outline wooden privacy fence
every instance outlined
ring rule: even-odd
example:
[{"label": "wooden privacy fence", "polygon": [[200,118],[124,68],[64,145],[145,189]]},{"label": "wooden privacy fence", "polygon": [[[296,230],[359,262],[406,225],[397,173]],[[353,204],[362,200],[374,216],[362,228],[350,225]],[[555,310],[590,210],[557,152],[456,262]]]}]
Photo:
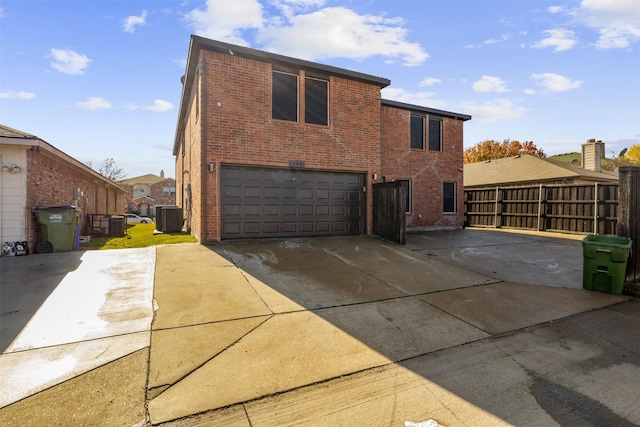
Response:
[{"label": "wooden privacy fence", "polygon": [[519,186],[472,189],[464,189],[464,204],[465,226],[480,227],[507,228],[587,234],[602,234],[617,235],[618,219],[618,184],[596,184],[546,185]]},{"label": "wooden privacy fence", "polygon": [[406,181],[402,180],[400,181],[386,182],[373,184],[373,233],[383,238],[396,243],[404,245],[406,242],[406,199],[408,191],[408,185]]}]

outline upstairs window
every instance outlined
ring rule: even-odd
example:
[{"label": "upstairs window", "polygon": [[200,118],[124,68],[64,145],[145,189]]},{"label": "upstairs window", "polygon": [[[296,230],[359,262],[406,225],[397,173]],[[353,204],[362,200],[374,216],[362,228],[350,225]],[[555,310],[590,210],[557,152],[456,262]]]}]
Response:
[{"label": "upstairs window", "polygon": [[429,150],[434,151],[442,151],[442,119],[430,117],[429,120]]},{"label": "upstairs window", "polygon": [[163,187],[163,196],[175,196],[176,192],[176,188],[174,187]]},{"label": "upstairs window", "polygon": [[276,71],[272,71],[272,119],[292,121],[298,121],[298,75]]},{"label": "upstairs window", "polygon": [[312,78],[305,78],[305,123],[323,125],[328,125],[328,81]]},{"label": "upstairs window", "polygon": [[410,121],[411,133],[410,137],[411,139],[410,143],[412,149],[424,149],[424,117],[412,115]]}]

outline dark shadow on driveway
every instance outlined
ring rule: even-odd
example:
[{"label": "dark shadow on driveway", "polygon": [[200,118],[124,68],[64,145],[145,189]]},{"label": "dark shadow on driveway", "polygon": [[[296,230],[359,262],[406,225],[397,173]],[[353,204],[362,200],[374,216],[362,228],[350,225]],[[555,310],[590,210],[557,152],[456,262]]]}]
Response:
[{"label": "dark shadow on driveway", "polygon": [[[606,309],[619,323],[601,330],[603,337],[581,328],[581,322],[592,322],[593,313],[576,314],[617,302],[609,296],[581,290],[581,245],[579,240],[478,230],[460,230],[409,235],[407,246],[398,246],[370,236],[221,242],[208,248],[229,260],[239,268],[391,360],[509,423],[522,425],[543,420],[561,422],[579,419],[587,423],[626,423],[625,418],[594,400],[593,393],[578,391],[590,382],[586,374],[575,376],[574,359],[580,359],[583,366],[605,377],[608,369],[626,362],[640,367],[640,353],[627,351],[633,343],[611,343],[608,337],[615,328],[629,328],[629,316],[617,316],[614,309]],[[592,407],[579,418],[571,406],[575,403],[580,407]],[[555,393],[562,394],[554,406],[549,403]]]}]

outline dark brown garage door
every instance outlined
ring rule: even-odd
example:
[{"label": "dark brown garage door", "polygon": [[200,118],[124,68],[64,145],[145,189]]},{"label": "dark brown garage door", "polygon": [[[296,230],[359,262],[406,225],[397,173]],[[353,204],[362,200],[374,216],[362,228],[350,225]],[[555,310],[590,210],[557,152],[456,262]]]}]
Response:
[{"label": "dark brown garage door", "polygon": [[222,239],[265,237],[358,234],[364,231],[364,174],[320,171],[264,168],[237,166],[222,166],[221,171],[222,199]]}]

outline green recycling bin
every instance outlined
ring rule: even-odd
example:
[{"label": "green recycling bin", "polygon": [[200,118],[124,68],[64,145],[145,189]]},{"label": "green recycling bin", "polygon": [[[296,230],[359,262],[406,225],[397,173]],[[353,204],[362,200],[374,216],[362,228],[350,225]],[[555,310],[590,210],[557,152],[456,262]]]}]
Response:
[{"label": "green recycling bin", "polygon": [[36,245],[36,251],[40,253],[55,252],[68,252],[74,250],[75,241],[76,225],[78,221],[80,210],[73,206],[62,206],[58,207],[40,208],[35,210],[41,229],[42,242]]},{"label": "green recycling bin", "polygon": [[584,264],[583,273],[583,288],[617,295],[621,294],[623,290],[629,253],[632,243],[631,239],[624,237],[600,235],[588,235],[582,239]]}]

